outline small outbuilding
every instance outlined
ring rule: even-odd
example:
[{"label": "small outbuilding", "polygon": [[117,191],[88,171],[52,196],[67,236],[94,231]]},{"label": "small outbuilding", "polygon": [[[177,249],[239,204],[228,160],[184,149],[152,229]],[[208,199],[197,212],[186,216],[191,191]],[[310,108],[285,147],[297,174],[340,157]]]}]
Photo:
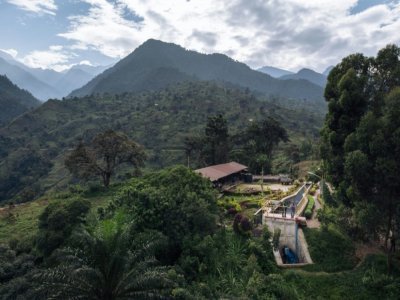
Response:
[{"label": "small outbuilding", "polygon": [[225,185],[223,184],[233,183],[239,180],[245,180],[250,175],[247,172],[247,166],[234,162],[228,163],[210,166],[203,168],[195,170],[196,173],[200,174],[204,177],[209,179],[216,186]]}]

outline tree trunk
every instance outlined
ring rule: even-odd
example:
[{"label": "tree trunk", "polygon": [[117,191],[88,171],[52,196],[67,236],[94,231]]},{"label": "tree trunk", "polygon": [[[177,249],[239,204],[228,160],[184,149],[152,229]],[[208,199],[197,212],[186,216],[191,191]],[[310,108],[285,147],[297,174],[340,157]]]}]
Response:
[{"label": "tree trunk", "polygon": [[103,180],[103,182],[104,186],[108,188],[110,183],[111,173],[107,172],[104,172],[103,176],[102,174]]},{"label": "tree trunk", "polygon": [[261,187],[262,195],[264,195],[264,190],[263,185],[264,187],[263,183],[264,185],[264,168],[262,165],[261,178]]}]

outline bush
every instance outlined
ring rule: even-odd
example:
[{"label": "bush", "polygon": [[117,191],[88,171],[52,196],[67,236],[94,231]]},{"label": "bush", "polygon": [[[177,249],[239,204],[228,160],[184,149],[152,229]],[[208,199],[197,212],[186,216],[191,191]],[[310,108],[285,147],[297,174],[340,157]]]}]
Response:
[{"label": "bush", "polygon": [[281,231],[279,228],[277,228],[274,230],[273,239],[273,246],[274,250],[278,250],[279,248],[279,242]]},{"label": "bush", "polygon": [[308,203],[305,210],[304,215],[307,219],[310,219],[312,217],[313,209],[315,204],[314,197],[313,197],[309,195],[308,196]]},{"label": "bush", "polygon": [[242,235],[248,235],[249,233],[252,229],[252,224],[249,219],[245,216],[241,214],[236,214],[233,224],[233,228],[235,232],[236,233]]}]

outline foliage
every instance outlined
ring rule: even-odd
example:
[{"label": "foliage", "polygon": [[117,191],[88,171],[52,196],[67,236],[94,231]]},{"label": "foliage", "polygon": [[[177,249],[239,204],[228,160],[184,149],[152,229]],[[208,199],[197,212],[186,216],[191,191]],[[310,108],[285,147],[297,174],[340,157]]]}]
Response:
[{"label": "foliage", "polygon": [[241,214],[236,214],[234,218],[233,225],[233,229],[236,234],[243,235],[249,235],[253,227],[251,222],[250,222],[249,218]]},{"label": "foliage", "polygon": [[111,176],[115,173],[115,169],[121,164],[128,163],[132,165],[136,171],[144,165],[145,153],[141,146],[131,140],[125,135],[109,130],[95,136],[89,145],[84,145],[81,141],[77,146],[65,159],[65,165],[71,173],[80,178],[86,179],[94,175],[101,176],[105,187],[109,187]]},{"label": "foliage", "polygon": [[305,209],[304,216],[308,219],[310,219],[312,216],[313,211],[315,203],[314,197],[309,195],[308,196],[308,201],[307,205]]},{"label": "foliage", "polygon": [[192,171],[182,166],[178,166],[155,173],[149,174],[140,179],[134,181],[123,189],[114,203],[114,207],[122,206],[127,208],[134,224],[137,230],[151,229],[160,231],[179,247],[185,237],[193,236],[197,234],[202,236],[212,233],[216,228],[217,212],[217,208],[214,191],[211,187],[209,180],[203,178]]},{"label": "foliage", "polygon": [[[272,117],[281,124],[299,145],[304,136],[316,137],[323,120],[320,110],[306,103],[272,98],[260,95],[256,98],[253,94],[244,92],[234,87],[224,88],[214,83],[204,82],[192,83],[188,82],[166,88],[162,91],[115,95],[96,95],[59,101],[49,100],[37,109],[21,116],[6,128],[0,128],[0,202],[12,198],[28,188],[38,187],[39,194],[51,188],[65,188],[71,179],[66,173],[63,154],[69,149],[76,147],[76,142],[81,139],[84,144],[88,144],[98,134],[110,129],[125,134],[132,140],[136,141],[145,147],[148,158],[146,167],[158,169],[176,164],[187,164],[187,145],[183,142],[187,136],[199,136],[204,130],[208,117],[223,114],[227,122],[231,137],[249,126],[249,119],[256,121]],[[121,168],[114,176],[115,180],[121,181],[128,178],[129,169]],[[196,157],[190,165],[194,168],[199,167]],[[28,153],[40,158],[40,162],[29,158]]]},{"label": "foliage", "polygon": [[[336,189],[336,199],[348,207],[358,207],[354,212],[357,216],[358,225],[363,228],[367,238],[379,235],[384,235],[386,244],[391,230],[396,236],[395,225],[395,213],[400,206],[400,181],[398,175],[400,168],[400,158],[399,153],[400,141],[399,137],[400,101],[399,77],[400,71],[400,48],[394,45],[389,45],[379,51],[375,58],[367,58],[361,55],[352,55],[346,58],[330,72],[325,92],[326,99],[329,103],[329,109],[322,134],[321,153],[328,173]],[[371,228],[368,223],[373,215],[375,219],[375,228]],[[364,230],[368,228],[373,230]]]},{"label": "foliage", "polygon": [[4,126],[15,118],[23,113],[40,105],[41,103],[36,99],[28,92],[20,89],[17,85],[13,84],[6,76],[0,75],[0,127]]},{"label": "foliage", "polygon": [[204,142],[201,150],[204,161],[207,165],[214,165],[226,162],[228,158],[229,148],[229,138],[227,122],[223,115],[219,114],[219,115],[208,118],[207,124],[205,130]]},{"label": "foliage", "polygon": [[43,270],[35,277],[41,283],[38,293],[48,299],[121,299],[133,298],[150,299],[166,298],[168,294],[168,288],[173,286],[168,279],[166,267],[157,266],[157,262],[154,257],[154,252],[160,240],[159,235],[151,234],[146,237],[132,236],[129,229],[124,229],[114,222],[105,220],[94,233],[83,230],[76,232],[70,247],[60,250],[55,253],[57,263],[55,267]]},{"label": "foliage", "polygon": [[84,221],[84,217],[88,212],[90,208],[90,201],[77,199],[66,203],[60,202],[54,202],[48,205],[39,217],[39,225],[38,223],[39,230],[37,240],[37,247],[45,256],[49,256],[54,250],[61,246],[70,235],[76,226]]},{"label": "foliage", "polygon": [[312,259],[315,264],[307,267],[308,270],[332,272],[350,269],[355,266],[356,262],[353,243],[350,238],[341,232],[333,226],[329,226],[328,228],[320,229],[313,229],[305,228],[304,232]]},{"label": "foliage", "polygon": [[31,281],[31,275],[36,273],[35,256],[30,253],[20,253],[4,245],[0,245],[0,299],[20,299],[16,296],[24,293],[27,298],[31,299],[30,294],[34,287]]},{"label": "foliage", "polygon": [[242,134],[238,144],[243,148],[243,160],[253,171],[258,173],[261,171],[270,172],[272,159],[272,152],[281,141],[286,142],[288,141],[288,136],[286,131],[279,122],[272,118],[268,118],[258,122],[252,122]]},{"label": "foliage", "polygon": [[272,241],[273,247],[275,251],[279,250],[279,243],[281,231],[280,228],[275,228],[273,233],[273,237]]}]

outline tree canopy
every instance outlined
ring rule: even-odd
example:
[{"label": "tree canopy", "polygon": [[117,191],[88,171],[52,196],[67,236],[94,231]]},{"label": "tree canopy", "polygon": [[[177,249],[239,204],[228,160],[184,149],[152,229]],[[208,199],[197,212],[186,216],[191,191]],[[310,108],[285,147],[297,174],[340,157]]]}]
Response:
[{"label": "tree canopy", "polygon": [[114,173],[116,168],[121,164],[128,163],[134,167],[136,171],[144,165],[144,161],[146,157],[144,150],[140,145],[129,139],[126,135],[109,130],[95,136],[89,145],[86,145],[80,141],[75,150],[74,150],[65,158],[65,164],[70,172],[79,178],[85,179],[94,175],[101,176],[103,181],[104,186],[109,187],[111,177]]},{"label": "tree canopy", "polygon": [[329,106],[329,110],[322,133],[322,139],[321,152],[328,177],[337,189],[336,197],[339,202],[354,209],[355,218],[365,235],[374,236],[383,234],[386,244],[390,233],[395,234],[395,217],[400,206],[400,179],[398,175],[400,170],[400,122],[400,92],[399,88],[400,76],[400,48],[394,45],[389,45],[378,52],[377,58],[367,58],[360,54],[352,55],[346,58],[330,72],[325,93]]}]

